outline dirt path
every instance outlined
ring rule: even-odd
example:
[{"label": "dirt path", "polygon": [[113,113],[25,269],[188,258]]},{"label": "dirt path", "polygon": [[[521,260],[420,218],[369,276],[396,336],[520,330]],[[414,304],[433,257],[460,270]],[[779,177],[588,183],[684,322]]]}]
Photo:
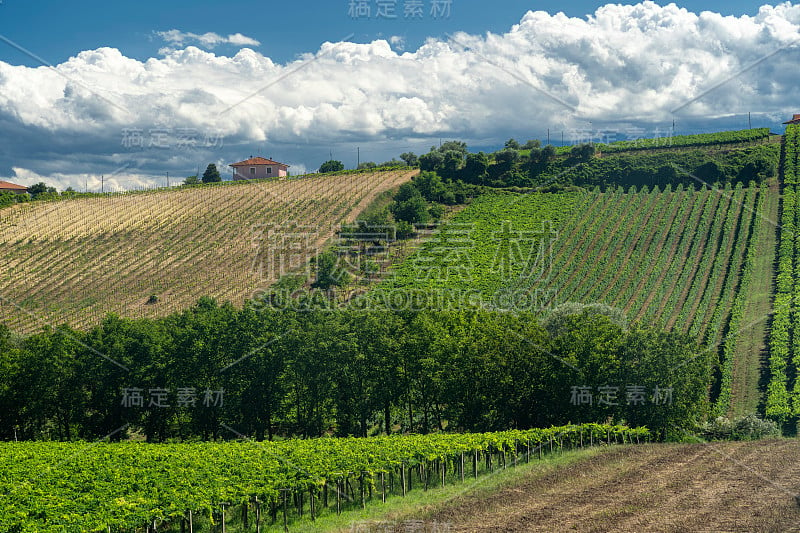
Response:
[{"label": "dirt path", "polygon": [[466,494],[438,509],[415,518],[430,522],[450,524],[451,531],[800,531],[800,507],[796,498],[800,485],[800,440],[767,440],[752,442],[732,442],[701,444],[666,444],[616,448],[576,463],[543,471],[534,471],[509,486],[488,495]]}]

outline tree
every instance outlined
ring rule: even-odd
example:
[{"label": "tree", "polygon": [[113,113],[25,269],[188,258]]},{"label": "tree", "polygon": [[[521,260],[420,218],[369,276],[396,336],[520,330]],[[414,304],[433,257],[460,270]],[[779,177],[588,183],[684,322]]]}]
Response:
[{"label": "tree", "polygon": [[392,213],[397,221],[403,221],[411,224],[427,222],[429,215],[427,203],[419,190],[413,183],[407,183],[402,185],[394,198],[395,202],[390,208]]},{"label": "tree", "polygon": [[336,172],[344,170],[345,167],[341,161],[334,160],[330,160],[325,162],[320,166],[319,171],[321,173]]},{"label": "tree", "polygon": [[367,169],[374,168],[378,165],[374,162],[363,162],[358,165],[357,169]]},{"label": "tree", "polygon": [[436,171],[441,168],[444,160],[444,154],[441,152],[432,150],[431,152],[422,155],[417,159],[421,170],[426,171]]},{"label": "tree", "polygon": [[211,163],[207,167],[202,177],[202,182],[205,183],[221,182],[222,180],[220,175],[217,169],[215,164]]},{"label": "tree", "polygon": [[340,286],[347,285],[350,281],[350,276],[348,272],[340,266],[338,257],[335,253],[328,251],[322,253],[316,258],[317,272],[316,279],[312,286],[316,288],[328,289],[334,286]]},{"label": "tree", "polygon": [[56,188],[47,186],[44,182],[40,182],[33,185],[28,188],[28,192],[34,200],[44,195],[49,194],[53,194],[57,193]]},{"label": "tree", "polygon": [[436,173],[432,172],[423,171],[414,180],[413,184],[420,192],[423,197],[429,201],[442,202],[447,191],[447,187],[442,180]]},{"label": "tree", "polygon": [[537,149],[541,147],[541,142],[538,140],[528,140],[522,147],[523,149],[530,150],[536,148],[538,148]]},{"label": "tree", "polygon": [[505,143],[504,147],[508,149],[518,150],[520,149],[520,145],[519,144],[515,139],[511,138]]},{"label": "tree", "polygon": [[489,160],[487,154],[481,151],[482,152],[466,154],[466,162],[462,173],[466,182],[476,184],[483,184],[486,177],[489,164]]},{"label": "tree", "polygon": [[195,185],[201,183],[201,182],[197,175],[193,175],[184,179],[184,185]]},{"label": "tree", "polygon": [[571,152],[571,157],[576,160],[585,162],[591,160],[595,153],[596,149],[594,145],[590,143],[584,143],[572,147]]},{"label": "tree", "polygon": [[419,164],[419,158],[412,152],[401,153],[400,158],[409,166],[415,166]]}]

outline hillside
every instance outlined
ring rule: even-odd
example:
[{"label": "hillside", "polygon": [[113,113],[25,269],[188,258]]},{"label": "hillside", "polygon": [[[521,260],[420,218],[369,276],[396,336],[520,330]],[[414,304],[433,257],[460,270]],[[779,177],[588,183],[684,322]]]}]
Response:
[{"label": "hillside", "polygon": [[0,320],[13,330],[26,333],[50,325],[66,323],[76,328],[96,324],[111,311],[125,317],[155,317],[186,308],[205,295],[241,304],[245,298],[274,281],[271,258],[264,255],[275,242],[267,242],[266,235],[272,228],[308,234],[303,243],[283,243],[294,248],[284,258],[289,268],[303,266],[343,221],[351,221],[379,194],[408,180],[416,171],[400,170],[368,173],[351,173],[266,182],[227,183],[173,190],[21,204],[0,211]]},{"label": "hillside", "polygon": [[[737,187],[711,190],[661,188],[583,192],[484,195],[459,214],[413,256],[397,268],[394,276],[378,288],[373,298],[399,291],[424,293],[438,302],[447,302],[446,294],[473,294],[483,305],[505,309],[526,308],[545,310],[566,303],[601,303],[621,309],[631,322],[637,321],[691,334],[723,357],[721,373],[733,372],[725,362],[734,352],[738,336],[724,337],[727,330],[738,331],[745,305],[736,299],[750,295],[751,280],[767,281],[767,292],[761,287],[761,298],[768,301],[774,251],[774,234],[767,221],[777,219],[779,192],[776,187]],[[748,326],[750,336],[764,340],[764,319]],[[720,407],[721,414],[727,411],[727,392]],[[758,384],[749,382],[744,386],[757,391]],[[757,267],[758,272],[743,276]]]},{"label": "hillside", "polygon": [[449,531],[588,531],[799,531],[800,511],[796,499],[800,486],[798,480],[797,443],[791,440],[764,440],[766,441],[655,445],[612,449],[569,465],[535,470],[524,477],[491,492],[473,490],[452,499],[448,503],[419,511],[411,517],[390,517],[389,523],[400,524],[412,520],[449,525]]}]

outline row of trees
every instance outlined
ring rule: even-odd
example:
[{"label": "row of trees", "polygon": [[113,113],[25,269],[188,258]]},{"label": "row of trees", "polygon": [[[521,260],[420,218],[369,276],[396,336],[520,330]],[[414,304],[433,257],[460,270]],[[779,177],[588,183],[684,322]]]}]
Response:
[{"label": "row of trees", "polygon": [[572,147],[568,154],[560,156],[552,145],[543,146],[537,141],[529,141],[522,146],[511,138],[502,150],[489,154],[482,152],[470,153],[465,143],[457,141],[446,142],[439,147],[432,147],[430,152],[419,157],[419,165],[422,171],[433,171],[447,181],[495,187],[538,187],[546,185],[592,187],[674,185],[697,186],[698,180],[711,184],[760,182],[776,175],[779,153],[778,145],[764,145],[711,154],[706,150],[670,151],[655,153],[627,152],[596,158],[596,146],[591,144],[580,144]]},{"label": "row of trees", "polygon": [[[543,322],[526,315],[475,310],[399,312],[309,310],[305,312],[263,309],[251,304],[240,310],[205,298],[189,310],[158,320],[125,320],[111,316],[87,333],[60,328],[18,339],[3,330],[0,339],[0,438],[6,439],[97,439],[125,427],[111,438],[123,438],[126,433],[139,430],[150,440],[236,437],[233,431],[260,439],[278,436],[363,435],[382,433],[467,430],[484,431],[614,419],[647,426],[670,436],[695,425],[707,410],[709,358],[688,336],[627,327],[606,314],[589,310],[551,313]],[[670,403],[651,397],[658,388],[670,390]],[[629,388],[637,386],[644,393],[632,404]],[[601,396],[601,391],[616,386],[616,395]],[[141,404],[130,401],[135,393],[144,399]],[[196,393],[192,405],[185,399]]]}]

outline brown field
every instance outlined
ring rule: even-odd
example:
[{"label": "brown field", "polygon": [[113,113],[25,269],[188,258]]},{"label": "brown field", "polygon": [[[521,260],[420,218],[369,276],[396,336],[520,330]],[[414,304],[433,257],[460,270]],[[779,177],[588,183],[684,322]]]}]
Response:
[{"label": "brown field", "polygon": [[489,494],[468,492],[436,507],[423,510],[413,518],[432,524],[449,524],[449,531],[469,532],[578,531],[594,532],[607,531],[633,532],[646,531],[669,532],[687,531],[722,532],[767,531],[800,531],[800,440],[764,440],[752,442],[725,442],[702,444],[664,444],[618,447],[568,465],[537,469]]},{"label": "brown field", "polygon": [[[271,228],[285,228],[290,224],[313,232],[300,249],[294,248],[286,255],[291,267],[300,267],[331,237],[340,223],[352,221],[377,195],[410,179],[417,171],[399,170],[204,186],[183,189],[22,204],[0,211],[0,321],[15,331],[24,333],[65,323],[80,328],[97,324],[110,312],[127,317],[155,317],[186,308],[205,295],[240,304],[257,290],[274,282],[272,265],[264,265],[265,235]],[[148,302],[153,294],[158,302]]]}]

